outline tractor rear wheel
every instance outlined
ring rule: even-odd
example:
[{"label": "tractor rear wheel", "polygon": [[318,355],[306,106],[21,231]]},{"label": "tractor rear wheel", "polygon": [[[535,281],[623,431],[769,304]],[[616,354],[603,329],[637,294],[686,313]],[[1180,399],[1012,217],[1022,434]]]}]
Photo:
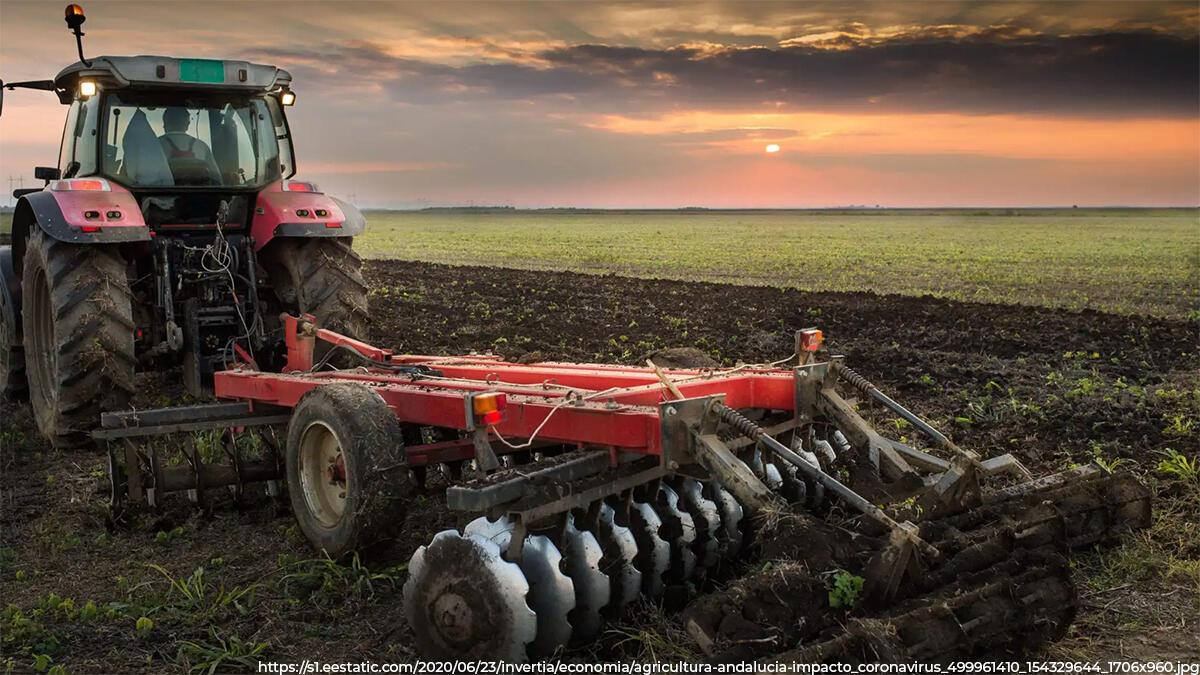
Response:
[{"label": "tractor rear wheel", "polygon": [[136,364],[130,288],[124,260],[115,246],[70,244],[56,241],[35,227],[29,238],[23,265],[23,339],[30,398],[37,427],[57,447],[76,447],[88,443],[88,433],[98,425],[101,412],[124,408],[132,397]]},{"label": "tractor rear wheel", "polygon": [[287,310],[315,315],[320,326],[358,339],[365,339],[369,317],[367,298],[367,286],[362,273],[362,260],[352,248],[352,238],[296,238],[278,240],[272,243],[267,253],[265,263],[277,296]]},{"label": "tractor rear wheel", "polygon": [[19,318],[14,307],[9,303],[7,294],[0,291],[0,398],[19,400],[25,397],[28,388],[25,371],[25,361],[21,337],[17,328]]}]

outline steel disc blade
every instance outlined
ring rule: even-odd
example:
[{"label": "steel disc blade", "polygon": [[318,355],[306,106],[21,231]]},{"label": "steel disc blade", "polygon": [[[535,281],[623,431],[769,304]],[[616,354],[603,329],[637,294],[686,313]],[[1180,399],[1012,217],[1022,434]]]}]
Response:
[{"label": "steel disc blade", "polygon": [[574,584],[575,596],[575,606],[571,613],[572,641],[577,644],[589,642],[598,636],[603,623],[602,612],[608,603],[611,595],[611,586],[609,578],[601,569],[602,549],[592,532],[577,529],[572,516],[567,514],[563,537],[562,554],[565,572]]},{"label": "steel disc blade", "polygon": [[641,573],[634,564],[638,551],[638,545],[630,529],[615,523],[615,511],[607,504],[601,504],[599,508],[598,530],[597,535],[605,554],[603,569],[610,579],[611,591],[610,601],[606,613],[609,618],[617,618],[627,605],[635,600],[641,591]]},{"label": "steel disc blade", "polygon": [[680,507],[678,494],[672,489],[664,484],[660,488],[656,505],[659,516],[663,523],[661,534],[671,546],[671,565],[669,576],[672,583],[681,584],[690,579],[695,571],[696,559],[692,547],[696,538],[696,529],[692,517]]},{"label": "steel disc blade", "polygon": [[463,528],[463,535],[473,534],[481,536],[494,542],[503,549],[508,546],[511,533],[515,524],[505,516],[493,521],[485,517],[476,518]]},{"label": "steel disc blade", "polygon": [[[526,536],[518,564],[529,583],[528,604],[537,615],[537,637],[529,646],[530,654],[536,656],[548,656],[567,643],[571,635],[570,612],[575,606],[574,584],[561,570],[562,555],[548,537],[537,535]],[[481,516],[464,527],[464,534],[478,534],[496,543],[503,551],[509,546],[514,523],[505,516],[493,522]]]},{"label": "steel disc blade", "polygon": [[748,464],[753,474],[762,480],[765,475],[765,470],[761,450],[756,446],[751,453],[750,460]]},{"label": "steel disc blade", "polygon": [[796,467],[788,462],[780,461],[775,461],[774,465],[779,472],[782,479],[782,483],[779,492],[789,503],[803,503],[807,494],[807,486]]},{"label": "steel disc blade", "polygon": [[717,534],[721,527],[720,513],[717,505],[703,494],[703,485],[700,481],[685,477],[678,485],[681,499],[681,506],[692,516],[696,529],[696,540],[693,547],[697,557],[698,571],[715,565],[720,558]]},{"label": "steel disc blade", "polygon": [[670,544],[659,535],[663,524],[657,513],[651,505],[644,502],[633,501],[630,512],[630,528],[639,548],[634,562],[642,574],[642,585],[643,593],[652,598],[656,598],[662,594],[665,588],[664,576],[670,568],[671,552]]},{"label": "steel disc blade", "polygon": [[530,646],[530,653],[539,656],[549,656],[569,641],[572,631],[570,616],[576,605],[575,583],[562,571],[562,556],[558,549],[548,537],[538,535],[527,537],[520,565],[530,584],[529,604],[538,614],[538,636]]},{"label": "steel disc blade", "polygon": [[775,491],[779,491],[783,485],[783,479],[779,469],[773,464],[769,463],[765,465],[765,477],[764,481],[771,490]]},{"label": "steel disc blade", "polygon": [[705,486],[705,492],[716,505],[721,514],[721,528],[718,536],[722,556],[726,558],[734,558],[741,552],[743,540],[742,523],[744,516],[744,511],[740,503],[726,490],[715,482],[711,482]]},{"label": "steel disc blade", "polygon": [[836,455],[831,444],[827,440],[818,439],[813,442],[814,449],[816,453],[819,453],[831,463],[836,459]]},{"label": "steel disc blade", "polygon": [[537,636],[537,616],[526,602],[529,585],[519,566],[502,560],[500,547],[493,541],[476,534],[460,535],[455,529],[437,533],[429,545],[417,549],[409,563],[409,578],[403,589],[405,614],[416,636],[416,647],[423,657],[441,660],[486,659],[520,662],[527,660],[526,646]]},{"label": "steel disc blade", "polygon": [[[797,470],[800,480],[806,485],[806,504],[812,508],[818,505],[824,500],[824,486],[801,474]],[[821,468],[821,464],[817,455],[812,452],[802,449],[796,451],[802,458],[819,469]]]},{"label": "steel disc blade", "polygon": [[[833,446],[831,450],[832,455],[835,451],[844,454],[848,454],[851,450],[851,446],[848,440],[839,429],[832,434],[831,438]],[[832,461],[832,456],[829,461]]]}]

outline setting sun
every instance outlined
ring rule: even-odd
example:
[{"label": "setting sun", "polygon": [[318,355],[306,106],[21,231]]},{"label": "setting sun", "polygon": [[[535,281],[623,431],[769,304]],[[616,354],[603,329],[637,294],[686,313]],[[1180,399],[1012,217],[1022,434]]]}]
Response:
[{"label": "setting sun", "polygon": [[766,153],[778,153],[781,149],[779,145],[771,143],[767,145],[765,149]]}]

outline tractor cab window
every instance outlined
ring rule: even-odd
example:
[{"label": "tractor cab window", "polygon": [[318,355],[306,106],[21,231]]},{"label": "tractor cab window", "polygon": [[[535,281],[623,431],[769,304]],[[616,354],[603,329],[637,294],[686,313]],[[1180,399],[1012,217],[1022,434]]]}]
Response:
[{"label": "tractor cab window", "polygon": [[97,170],[96,151],[97,119],[99,104],[96,97],[84,100],[75,100],[70,106],[64,128],[59,160],[60,175],[65,178],[93,175]]},{"label": "tractor cab window", "polygon": [[103,173],[130,187],[258,187],[281,177],[279,144],[276,138],[274,99],[219,96],[187,97],[131,92],[115,92],[106,96],[102,133]]}]

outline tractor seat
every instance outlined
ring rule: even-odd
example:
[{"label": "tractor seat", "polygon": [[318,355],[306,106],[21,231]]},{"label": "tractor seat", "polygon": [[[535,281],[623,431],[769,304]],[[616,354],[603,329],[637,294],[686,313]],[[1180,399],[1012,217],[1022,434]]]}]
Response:
[{"label": "tractor seat", "polygon": [[175,185],[175,180],[164,151],[144,112],[139,109],[132,116],[122,140],[123,157],[122,172],[135,184],[143,186],[168,186]]}]

